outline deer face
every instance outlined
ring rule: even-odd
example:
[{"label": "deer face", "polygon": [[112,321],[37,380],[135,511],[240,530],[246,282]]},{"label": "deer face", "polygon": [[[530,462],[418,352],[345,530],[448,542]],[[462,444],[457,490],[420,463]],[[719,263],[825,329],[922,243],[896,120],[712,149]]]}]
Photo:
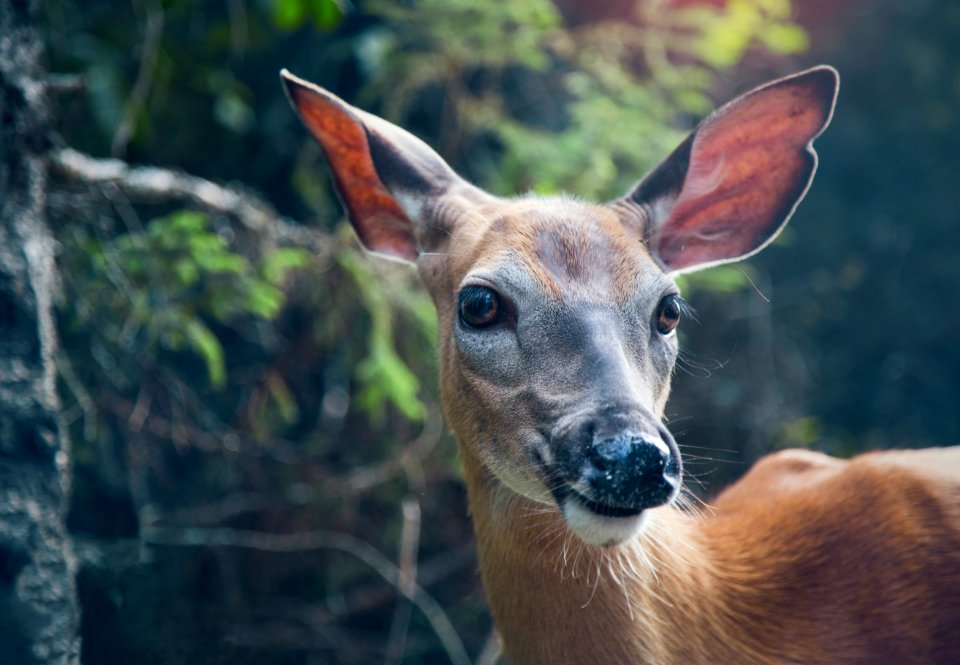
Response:
[{"label": "deer face", "polygon": [[415,262],[440,312],[441,393],[445,412],[463,450],[505,492],[557,507],[572,530],[586,542],[611,546],[628,539],[642,527],[645,511],[675,499],[682,478],[678,448],[661,421],[677,352],[675,330],[683,304],[671,275],[745,257],[769,243],[783,226],[810,183],[817,160],[810,144],[828,123],[836,93],[836,72],[823,66],[758,88],[712,114],[659,166],[622,199],[600,206],[564,198],[498,199],[461,180],[429,147],[394,125],[352,107],[319,88],[285,74],[290,98],[330,161],[338,189],[360,238],[369,249]]},{"label": "deer face", "polygon": [[[443,254],[420,257],[421,271],[435,298],[441,318],[441,374],[447,418],[462,444],[509,490],[536,501],[557,506],[584,541],[602,543],[623,540],[641,525],[643,510],[672,500],[680,486],[680,457],[673,439],[660,422],[677,352],[675,328],[679,307],[677,286],[650,255],[633,225],[624,223],[613,209],[565,199],[524,199],[454,226],[460,231],[450,242],[473,249],[455,259]],[[435,285],[431,277],[435,273],[453,277]]]}]

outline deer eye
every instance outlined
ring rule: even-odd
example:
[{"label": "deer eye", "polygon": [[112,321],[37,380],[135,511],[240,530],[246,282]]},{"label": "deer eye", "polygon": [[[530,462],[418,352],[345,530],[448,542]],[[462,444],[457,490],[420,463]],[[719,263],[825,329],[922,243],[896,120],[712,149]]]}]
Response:
[{"label": "deer eye", "polygon": [[667,335],[675,330],[679,322],[682,308],[680,297],[675,294],[670,294],[662,298],[657,308],[656,325],[658,332],[663,335]]},{"label": "deer eye", "polygon": [[485,286],[467,286],[460,291],[458,298],[458,310],[461,323],[471,328],[484,328],[495,324],[502,319],[502,308],[499,297],[496,292]]}]

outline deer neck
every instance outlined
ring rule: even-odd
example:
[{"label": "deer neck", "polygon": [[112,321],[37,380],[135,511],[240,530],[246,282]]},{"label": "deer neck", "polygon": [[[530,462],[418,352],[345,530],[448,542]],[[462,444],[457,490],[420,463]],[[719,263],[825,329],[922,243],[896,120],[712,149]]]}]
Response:
[{"label": "deer neck", "polygon": [[653,510],[645,534],[636,541],[611,549],[585,545],[571,532],[556,509],[526,499],[504,487],[461,447],[464,458],[470,506],[477,538],[482,579],[510,664],[523,665],[542,663],[685,663],[716,662],[724,625],[733,619],[707,600],[718,596],[710,591],[718,584],[709,548],[703,541],[698,518],[669,507]]}]

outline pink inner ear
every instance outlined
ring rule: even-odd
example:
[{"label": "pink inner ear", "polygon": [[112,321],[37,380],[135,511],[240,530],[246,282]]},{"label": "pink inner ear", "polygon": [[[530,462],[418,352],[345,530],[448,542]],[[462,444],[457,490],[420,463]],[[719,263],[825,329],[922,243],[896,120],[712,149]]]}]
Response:
[{"label": "pink inner ear", "polygon": [[662,261],[674,270],[741,258],[759,249],[776,236],[807,189],[816,165],[816,157],[810,145],[829,119],[832,97],[825,103],[823,91],[801,79],[783,81],[736,100],[709,118],[697,132],[692,145],[688,169],[681,192],[659,234],[657,251]]},{"label": "pink inner ear", "polygon": [[311,89],[292,81],[290,87],[291,96],[303,121],[320,144],[329,163],[341,198],[348,211],[350,219],[360,239],[368,249],[412,261],[418,256],[412,225],[405,212],[384,186],[375,170],[365,129],[353,115],[334,101]]}]

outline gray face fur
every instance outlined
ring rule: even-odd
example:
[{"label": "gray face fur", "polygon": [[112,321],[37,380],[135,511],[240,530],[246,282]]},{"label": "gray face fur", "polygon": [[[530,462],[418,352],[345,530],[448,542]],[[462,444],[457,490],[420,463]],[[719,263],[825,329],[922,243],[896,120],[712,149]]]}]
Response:
[{"label": "gray face fur", "polygon": [[[456,292],[475,287],[491,289],[508,315],[494,326],[476,328],[464,323],[458,315],[444,317],[443,325],[450,326],[453,354],[445,353],[445,374],[455,373],[464,404],[483,416],[480,422],[458,424],[463,414],[449,414],[460,436],[485,442],[476,451],[497,479],[511,491],[534,500],[559,506],[576,532],[586,541],[601,544],[620,542],[642,526],[643,509],[671,501],[679,484],[680,462],[675,443],[660,422],[677,353],[676,333],[659,333],[655,321],[662,298],[677,293],[677,287],[613,213],[598,206],[564,199],[549,199],[518,209],[509,224],[523,228],[524,246],[496,247],[503,230],[492,224],[479,235],[484,257],[469,267],[457,283]],[[664,492],[647,494],[642,484],[651,482],[646,464],[612,463],[599,474],[595,451],[613,449],[619,462],[648,459],[631,455],[630,451],[648,447],[672,480]]]}]

